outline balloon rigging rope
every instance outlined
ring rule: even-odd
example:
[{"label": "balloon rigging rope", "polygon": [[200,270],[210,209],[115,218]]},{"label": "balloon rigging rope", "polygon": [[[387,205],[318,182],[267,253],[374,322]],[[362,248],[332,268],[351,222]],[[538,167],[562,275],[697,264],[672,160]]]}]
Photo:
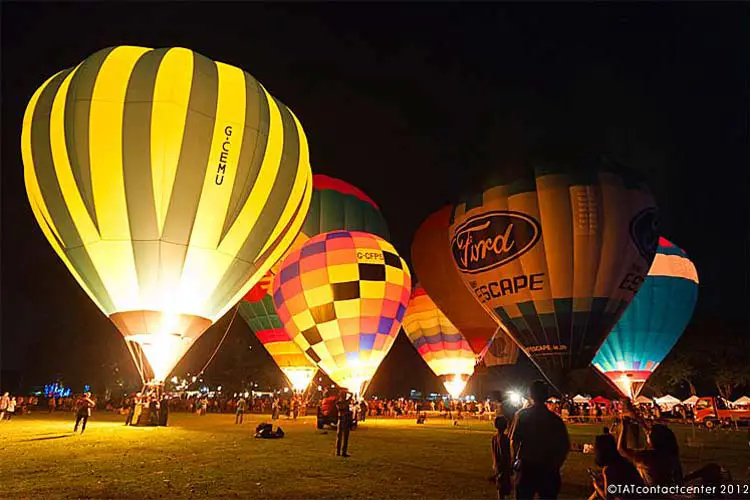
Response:
[{"label": "balloon rigging rope", "polygon": [[225,332],[217,346],[205,365],[198,374],[203,375],[205,371],[216,355],[221,347],[229,332],[238,312],[239,308],[239,303],[234,307],[234,312],[230,321],[226,328]]}]

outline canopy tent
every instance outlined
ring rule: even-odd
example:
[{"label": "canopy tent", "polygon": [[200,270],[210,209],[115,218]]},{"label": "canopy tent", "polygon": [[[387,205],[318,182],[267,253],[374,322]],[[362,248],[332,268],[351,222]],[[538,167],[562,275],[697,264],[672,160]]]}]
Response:
[{"label": "canopy tent", "polygon": [[750,406],[750,397],[748,396],[743,396],[733,402],[734,407],[735,406]]},{"label": "canopy tent", "polygon": [[649,398],[642,395],[639,395],[635,400],[636,405],[637,404],[651,404],[653,403],[652,399]]},{"label": "canopy tent", "polygon": [[693,395],[692,396],[682,402],[682,404],[686,405],[690,405],[692,406],[696,404],[699,398],[697,396]]},{"label": "canopy tent", "polygon": [[602,396],[597,396],[591,400],[591,403],[598,404],[603,404],[607,405],[611,404],[611,401],[607,399]]},{"label": "canopy tent", "polygon": [[667,395],[656,399],[657,404],[663,409],[670,410],[676,405],[682,403],[679,399],[669,394]]},{"label": "canopy tent", "polygon": [[578,394],[573,398],[573,402],[576,403],[584,403],[589,402],[591,398]]}]

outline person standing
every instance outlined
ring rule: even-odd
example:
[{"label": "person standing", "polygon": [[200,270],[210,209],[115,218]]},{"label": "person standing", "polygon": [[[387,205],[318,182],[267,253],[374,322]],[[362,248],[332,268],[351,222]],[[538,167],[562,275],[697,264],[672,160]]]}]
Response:
[{"label": "person standing", "polygon": [[494,478],[497,490],[498,500],[504,500],[511,492],[511,476],[512,472],[511,459],[511,447],[509,438],[507,434],[507,421],[506,417],[501,415],[494,418],[494,425],[497,432],[492,438],[492,447]]},{"label": "person standing", "polygon": [[5,419],[5,418],[8,408],[10,401],[9,393],[7,392],[6,391],[0,399],[0,421],[6,420]]},{"label": "person standing", "polygon": [[15,415],[15,411],[17,404],[17,402],[16,397],[11,397],[8,404],[6,411],[6,420],[9,421]]},{"label": "person standing", "polygon": [[235,424],[243,424],[244,413],[246,408],[246,401],[242,396],[237,403],[235,414],[236,414],[235,419]]},{"label": "person standing", "polygon": [[55,411],[56,403],[54,396],[50,396],[48,399],[48,405],[49,413],[51,414]]},{"label": "person standing", "polygon": [[336,404],[336,408],[338,414],[336,448],[336,456],[349,457],[348,452],[348,445],[352,415],[349,403],[346,397],[346,393],[342,391]]},{"label": "person standing", "polygon": [[167,394],[163,394],[159,406],[159,426],[167,426],[169,410],[169,397]]},{"label": "person standing", "polygon": [[77,432],[78,426],[82,421],[81,435],[85,430],[88,418],[91,416],[91,408],[95,407],[95,402],[91,398],[91,392],[86,392],[77,402],[77,409],[76,422],[74,428],[74,433]]},{"label": "person standing", "polygon": [[532,383],[530,390],[531,405],[521,410],[516,414],[510,439],[513,452],[517,462],[514,467],[517,471],[515,488],[517,500],[533,499],[537,493],[541,499],[557,499],[561,485],[560,470],[569,452],[570,444],[567,429],[561,418],[547,408],[548,387],[545,382],[539,380]]}]

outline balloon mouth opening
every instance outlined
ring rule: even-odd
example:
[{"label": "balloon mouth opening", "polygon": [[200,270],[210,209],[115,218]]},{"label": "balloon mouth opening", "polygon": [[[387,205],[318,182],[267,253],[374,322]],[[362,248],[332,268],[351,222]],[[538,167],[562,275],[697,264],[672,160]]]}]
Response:
[{"label": "balloon mouth opening", "polygon": [[298,367],[292,368],[282,368],[282,371],[288,380],[292,387],[292,390],[296,392],[304,392],[309,385],[318,368]]},{"label": "balloon mouth opening", "polygon": [[341,388],[345,389],[354,394],[358,397],[363,394],[366,390],[369,383],[369,377],[361,376],[352,376],[342,379],[338,384]]},{"label": "balloon mouth opening", "polygon": [[651,373],[646,371],[609,371],[603,373],[606,377],[617,390],[625,397],[632,400],[637,398]]},{"label": "balloon mouth opening", "polygon": [[463,392],[467,384],[469,376],[465,375],[456,374],[447,376],[443,382],[444,387],[448,392],[452,399],[458,399]]},{"label": "balloon mouth opening", "polygon": [[163,383],[179,361],[198,338],[212,323],[209,319],[194,315],[141,310],[113,313],[110,318],[120,331],[128,345],[135,364],[144,382],[159,384]]}]

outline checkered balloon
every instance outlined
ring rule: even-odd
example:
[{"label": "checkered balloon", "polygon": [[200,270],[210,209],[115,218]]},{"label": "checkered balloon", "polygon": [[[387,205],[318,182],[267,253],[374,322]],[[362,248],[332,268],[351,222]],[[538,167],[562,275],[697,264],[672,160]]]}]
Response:
[{"label": "checkered balloon", "polygon": [[289,335],[306,354],[339,385],[356,392],[363,390],[363,385],[370,380],[395,340],[408,304],[411,291],[411,277],[408,267],[390,243],[375,235],[362,232],[332,231],[314,237],[290,254],[283,262],[273,282],[273,300],[277,313]]}]

